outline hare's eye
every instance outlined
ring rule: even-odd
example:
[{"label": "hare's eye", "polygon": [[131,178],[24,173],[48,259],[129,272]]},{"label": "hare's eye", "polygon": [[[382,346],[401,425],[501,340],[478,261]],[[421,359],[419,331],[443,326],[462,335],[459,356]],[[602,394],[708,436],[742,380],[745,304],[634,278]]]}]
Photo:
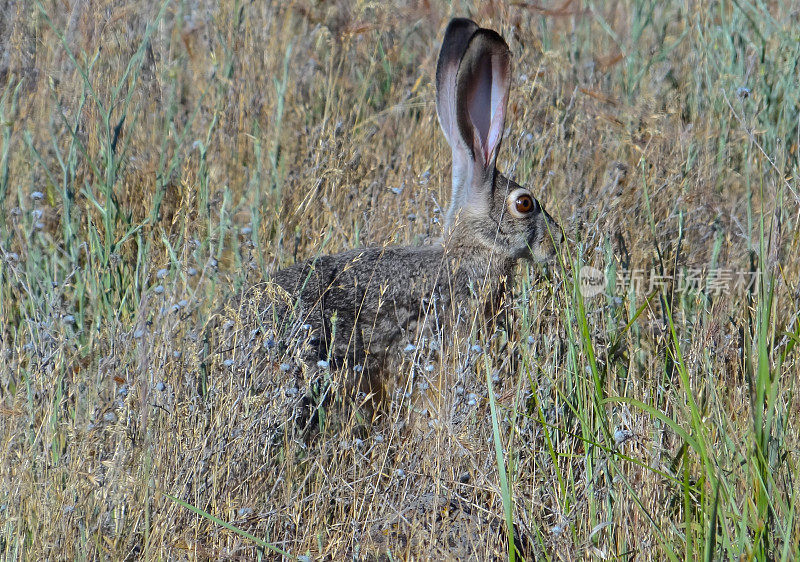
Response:
[{"label": "hare's eye", "polygon": [[521,214],[526,214],[530,212],[533,208],[533,201],[530,195],[525,194],[518,197],[515,202],[515,206],[517,211]]},{"label": "hare's eye", "polygon": [[524,218],[535,210],[536,203],[531,194],[525,188],[520,188],[513,191],[508,198],[508,209],[512,216],[516,218]]}]

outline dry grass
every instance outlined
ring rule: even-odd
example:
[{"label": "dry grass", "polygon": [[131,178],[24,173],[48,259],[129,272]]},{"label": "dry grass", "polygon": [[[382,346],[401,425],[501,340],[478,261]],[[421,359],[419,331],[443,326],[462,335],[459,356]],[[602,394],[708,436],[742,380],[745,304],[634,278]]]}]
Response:
[{"label": "dry grass", "polygon": [[[281,550],[315,559],[502,558],[510,555],[504,507],[510,508],[515,545],[526,559],[792,559],[798,554],[797,481],[798,279],[798,11],[781,3],[556,2],[535,6],[476,3],[450,9],[439,3],[238,3],[81,0],[13,3],[0,3],[0,358],[0,552],[4,559],[249,559]],[[436,122],[431,79],[442,30],[450,15],[466,15],[505,34],[514,55],[514,79],[500,168],[532,189],[568,234],[564,252],[549,278],[522,268],[511,330],[421,342],[401,358],[382,420],[373,423],[356,408],[333,406],[319,432],[304,436],[291,421],[309,373],[253,329],[270,294],[269,271],[304,257],[368,244],[421,242],[437,235],[448,198],[449,152]],[[645,283],[583,301],[573,271],[586,262],[613,276],[643,270]],[[721,270],[764,273],[760,291],[734,285],[716,292],[708,275]],[[694,289],[649,282],[702,271],[702,284]]]}]

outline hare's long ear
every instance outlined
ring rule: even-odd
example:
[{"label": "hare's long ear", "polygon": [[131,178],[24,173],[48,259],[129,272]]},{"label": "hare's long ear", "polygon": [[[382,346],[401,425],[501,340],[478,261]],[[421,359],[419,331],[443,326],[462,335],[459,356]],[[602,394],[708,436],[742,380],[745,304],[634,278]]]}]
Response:
[{"label": "hare's long ear", "polygon": [[452,190],[450,204],[445,223],[446,228],[452,223],[456,212],[461,206],[468,179],[468,170],[471,160],[468,146],[464,143],[458,130],[456,110],[456,82],[459,66],[472,36],[479,28],[475,22],[465,18],[456,18],[451,20],[446,29],[437,63],[436,74],[436,107],[440,125],[451,148],[453,164],[452,173]]},{"label": "hare's long ear", "polygon": [[456,115],[459,134],[469,150],[471,171],[467,194],[461,205],[475,211],[482,212],[488,209],[494,181],[496,157],[504,129],[505,115],[511,76],[510,50],[502,37],[493,30],[480,29],[473,34],[462,59],[456,78]]},{"label": "hare's long ear", "polygon": [[456,79],[460,63],[472,36],[479,28],[475,22],[465,18],[453,18],[447,26],[437,62],[436,75],[436,98],[437,112],[440,125],[451,147],[458,138],[456,118]]}]

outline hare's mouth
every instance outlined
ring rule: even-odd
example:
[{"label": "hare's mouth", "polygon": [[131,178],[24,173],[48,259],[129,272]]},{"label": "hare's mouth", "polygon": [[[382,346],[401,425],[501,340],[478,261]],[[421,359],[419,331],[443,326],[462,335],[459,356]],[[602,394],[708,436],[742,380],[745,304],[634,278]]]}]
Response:
[{"label": "hare's mouth", "polygon": [[553,259],[554,253],[547,251],[540,247],[531,251],[531,261],[538,264],[545,265],[545,266]]},{"label": "hare's mouth", "polygon": [[528,249],[531,261],[541,264],[547,264],[551,262],[556,255],[556,247],[554,241],[548,232],[543,236],[538,236],[534,234],[529,240]]}]

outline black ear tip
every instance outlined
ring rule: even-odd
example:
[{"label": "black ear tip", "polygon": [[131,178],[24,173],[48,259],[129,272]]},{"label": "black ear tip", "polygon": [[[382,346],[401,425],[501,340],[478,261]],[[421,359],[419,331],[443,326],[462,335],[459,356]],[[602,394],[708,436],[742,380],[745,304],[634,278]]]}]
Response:
[{"label": "black ear tip", "polygon": [[472,20],[465,18],[453,18],[450,21],[445,31],[443,46],[449,44],[457,43],[460,44],[466,43],[475,31],[479,29],[479,26]]},{"label": "black ear tip", "polygon": [[510,53],[510,48],[502,35],[491,29],[481,28],[476,31],[473,35],[471,41],[472,42],[478,41],[489,47],[502,52]]},{"label": "black ear tip", "polygon": [[453,30],[472,27],[478,28],[479,26],[473,21],[467,18],[457,17],[459,18],[452,18],[448,24],[446,31],[446,34]]}]

